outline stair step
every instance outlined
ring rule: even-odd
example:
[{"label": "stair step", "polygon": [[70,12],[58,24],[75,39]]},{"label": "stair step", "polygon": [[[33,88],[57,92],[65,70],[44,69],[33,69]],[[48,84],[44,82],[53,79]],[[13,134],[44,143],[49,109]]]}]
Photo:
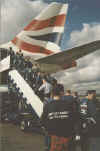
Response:
[{"label": "stair step", "polygon": [[12,79],[13,81],[16,85],[17,88],[19,88],[19,92],[22,93],[23,93],[23,98],[26,98],[27,100],[27,102],[26,103],[31,105],[33,109],[36,113],[38,117],[41,117],[41,115],[43,111],[43,104],[39,97],[35,94],[33,90],[29,85],[23,78],[19,73],[17,70],[13,70],[9,72],[9,76],[11,77],[11,81]]}]

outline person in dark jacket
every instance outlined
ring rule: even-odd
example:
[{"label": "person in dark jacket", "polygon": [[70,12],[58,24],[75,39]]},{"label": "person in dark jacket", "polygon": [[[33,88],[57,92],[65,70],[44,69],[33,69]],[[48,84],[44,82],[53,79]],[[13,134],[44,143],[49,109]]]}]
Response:
[{"label": "person in dark jacket", "polygon": [[79,110],[80,106],[79,108],[80,104],[80,99],[78,95],[78,92],[74,91],[73,93],[72,91],[72,95],[76,104],[77,108],[78,112]]},{"label": "person in dark jacket", "polygon": [[87,93],[87,97],[81,100],[80,108],[80,112],[82,123],[82,130],[83,128],[82,134],[83,138],[82,141],[81,145],[82,143],[82,151],[99,151],[100,149],[100,129],[99,131],[100,125],[100,116],[98,116],[98,113],[96,109],[96,105],[95,101],[94,92],[93,90],[89,90]]},{"label": "person in dark jacket", "polygon": [[66,90],[65,95],[61,98],[66,101],[68,100],[72,100],[73,98],[72,93],[71,95],[71,90]]},{"label": "person in dark jacket", "polygon": [[78,118],[75,108],[73,99],[71,100],[66,100],[68,101],[61,100],[60,94],[61,95],[59,87],[55,89],[54,88],[53,95],[53,101],[52,101],[44,106],[44,108],[43,113],[41,118],[42,124],[45,128],[48,133],[51,137],[51,142],[50,151],[68,151],[68,144],[70,140],[73,135],[74,131],[74,126],[77,122]]}]

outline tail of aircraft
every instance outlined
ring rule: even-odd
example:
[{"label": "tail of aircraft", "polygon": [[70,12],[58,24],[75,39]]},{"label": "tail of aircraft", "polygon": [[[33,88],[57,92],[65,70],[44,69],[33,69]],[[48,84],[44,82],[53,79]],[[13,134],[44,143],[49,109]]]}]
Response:
[{"label": "tail of aircraft", "polygon": [[41,12],[35,19],[31,21],[32,22],[23,29],[15,38],[5,45],[5,44],[3,45],[4,49],[6,45],[6,47],[12,47],[15,52],[19,50],[20,49],[22,50],[24,54],[29,55],[27,54],[33,55],[37,54],[38,55],[42,55],[44,56],[52,54],[60,51],[60,49],[59,45],[61,40],[62,34],[64,30],[64,26],[66,18],[66,14],[68,9],[68,5],[67,4],[55,3],[51,3],[48,7]]}]

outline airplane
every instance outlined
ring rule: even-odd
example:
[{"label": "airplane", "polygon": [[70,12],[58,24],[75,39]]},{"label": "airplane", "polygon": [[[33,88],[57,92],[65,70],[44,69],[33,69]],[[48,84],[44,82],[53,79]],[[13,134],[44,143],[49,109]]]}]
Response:
[{"label": "airplane", "polygon": [[18,34],[9,42],[5,44],[2,44],[0,47],[1,48],[9,49],[11,46],[14,51],[14,52],[18,52],[21,49],[24,56],[29,56],[35,60],[35,62],[39,64],[41,70],[48,73],[55,73],[62,70],[77,66],[76,60],[97,50],[100,49],[100,40],[95,41],[76,47],[67,50],[61,51],[60,46],[59,46],[61,41],[62,35],[64,31],[64,27],[68,10],[68,4],[65,4],[53,2],[45,9],[34,19]]},{"label": "airplane", "polygon": [[[68,4],[54,3],[52,3],[45,9],[34,19],[15,37],[9,42],[5,44],[0,45],[0,50],[4,51],[5,50],[9,50],[11,47],[14,52],[19,52],[17,51],[21,50],[24,56],[30,56],[35,62],[39,64],[41,71],[49,73],[53,73],[74,67],[77,65],[76,60],[97,50],[100,49],[100,40],[94,41],[90,43],[80,46],[73,48],[67,50],[61,51],[60,46],[59,47],[61,41],[64,30],[64,27],[68,10]],[[40,99],[34,92],[32,89],[19,73],[15,70],[13,70],[9,72],[11,79],[14,83],[16,85],[16,89],[19,89],[19,93],[23,94],[23,98],[27,98],[27,104],[31,105],[32,108],[36,113],[38,117],[42,117],[41,116],[43,109],[43,104]],[[4,87],[1,87],[1,91],[8,91],[8,88]],[[4,69],[8,66],[4,65],[4,61],[3,61],[1,62],[1,67],[4,66],[3,70]],[[35,101],[32,101],[34,97]],[[9,55],[8,58],[9,60]]]}]

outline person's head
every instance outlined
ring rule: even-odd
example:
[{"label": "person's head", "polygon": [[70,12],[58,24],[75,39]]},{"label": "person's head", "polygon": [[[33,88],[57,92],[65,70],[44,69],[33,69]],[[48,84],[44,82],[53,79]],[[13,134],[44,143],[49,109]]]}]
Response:
[{"label": "person's head", "polygon": [[9,47],[10,50],[12,50],[12,47]]},{"label": "person's head", "polygon": [[66,90],[66,94],[65,92],[66,95],[71,95],[71,90]]},{"label": "person's head", "polygon": [[27,61],[30,62],[30,57],[29,58],[28,56]]},{"label": "person's head", "polygon": [[57,80],[56,79],[52,79],[52,85],[55,86],[57,85]]},{"label": "person's head", "polygon": [[22,53],[22,50],[20,48],[19,53]]},{"label": "person's head", "polygon": [[59,86],[60,91],[60,95],[63,96],[64,94],[64,88],[63,84],[58,83],[57,86],[58,88]]},{"label": "person's head", "polygon": [[17,50],[16,55],[19,55],[19,52]]},{"label": "person's head", "polygon": [[74,91],[73,93],[72,91],[72,96],[74,97],[78,97],[78,92]]},{"label": "person's head", "polygon": [[39,65],[36,63],[33,65],[37,67]]},{"label": "person's head", "polygon": [[46,84],[46,79],[44,77],[42,80],[44,85],[45,82]]},{"label": "person's head", "polygon": [[88,90],[87,93],[87,97],[89,100],[93,100],[94,96],[94,94],[95,94],[93,90]]},{"label": "person's head", "polygon": [[92,90],[93,92],[94,98],[96,98],[96,90]]},{"label": "person's head", "polygon": [[59,85],[58,86],[54,88],[52,94],[54,98],[56,97],[60,98],[61,96],[61,91]]}]

